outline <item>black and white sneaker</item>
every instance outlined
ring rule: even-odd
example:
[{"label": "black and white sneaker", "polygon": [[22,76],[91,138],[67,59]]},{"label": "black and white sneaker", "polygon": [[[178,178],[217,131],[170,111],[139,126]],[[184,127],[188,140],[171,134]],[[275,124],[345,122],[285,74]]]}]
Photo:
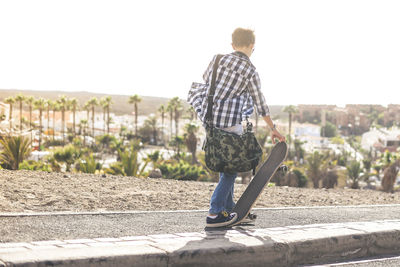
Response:
[{"label": "black and white sneaker", "polygon": [[237,217],[237,213],[229,213],[225,211],[224,211],[222,212],[221,212],[214,218],[207,216],[206,223],[206,227],[221,227],[226,226],[236,221]]},{"label": "black and white sneaker", "polygon": [[249,224],[254,223],[257,217],[257,215],[252,213],[249,213],[241,222],[241,224]]}]

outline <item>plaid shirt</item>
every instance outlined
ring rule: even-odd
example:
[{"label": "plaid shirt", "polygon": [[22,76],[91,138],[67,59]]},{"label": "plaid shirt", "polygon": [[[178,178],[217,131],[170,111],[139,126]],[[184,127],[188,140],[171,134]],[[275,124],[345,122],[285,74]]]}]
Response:
[{"label": "plaid shirt", "polygon": [[[262,94],[259,76],[254,66],[247,55],[237,51],[230,54],[225,55],[221,58],[218,66],[215,87],[215,93],[213,105],[213,124],[215,127],[222,128],[230,127],[241,123],[243,119],[252,114],[254,104],[259,115],[264,116],[269,115],[269,109]],[[205,84],[193,83],[188,95],[188,102],[192,105],[202,122],[206,122],[205,118],[208,104],[207,99],[215,60],[217,56],[214,56],[203,76]]]}]

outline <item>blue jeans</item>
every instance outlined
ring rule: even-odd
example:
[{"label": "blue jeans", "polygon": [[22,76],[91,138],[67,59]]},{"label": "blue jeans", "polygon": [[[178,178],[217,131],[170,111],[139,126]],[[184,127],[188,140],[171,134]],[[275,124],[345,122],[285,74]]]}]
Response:
[{"label": "blue jeans", "polygon": [[211,198],[210,205],[209,214],[217,214],[223,211],[229,212],[234,208],[235,204],[233,200],[234,188],[234,182],[238,174],[220,173],[220,177],[219,182]]}]

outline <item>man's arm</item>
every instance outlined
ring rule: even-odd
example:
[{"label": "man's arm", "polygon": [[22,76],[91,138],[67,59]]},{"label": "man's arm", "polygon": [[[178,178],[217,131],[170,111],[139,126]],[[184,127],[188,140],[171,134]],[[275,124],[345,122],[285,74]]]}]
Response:
[{"label": "man's arm", "polygon": [[265,116],[263,116],[263,120],[264,120],[271,130],[271,137],[274,144],[275,144],[275,139],[277,139],[281,142],[283,142],[285,141],[285,137],[277,130],[276,126],[273,122],[269,115]]},{"label": "man's arm", "polygon": [[270,117],[270,112],[268,106],[265,101],[264,97],[261,91],[261,85],[258,73],[256,72],[251,79],[249,83],[248,89],[252,99],[257,109],[258,113],[262,116],[264,120],[271,130],[271,137],[274,144],[275,144],[275,139],[278,139],[280,141],[285,141],[285,137],[277,130],[275,125]]}]

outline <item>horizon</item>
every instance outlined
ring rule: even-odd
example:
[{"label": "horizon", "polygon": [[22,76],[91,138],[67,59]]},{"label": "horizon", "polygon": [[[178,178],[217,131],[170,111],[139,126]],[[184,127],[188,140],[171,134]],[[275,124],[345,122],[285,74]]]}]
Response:
[{"label": "horizon", "polygon": [[[72,91],[50,90],[40,90],[18,89],[8,89],[0,88],[0,91],[15,91],[15,95],[16,95],[20,92],[45,92],[60,93],[59,97],[60,96],[64,94],[82,93],[89,94],[94,94],[112,96],[124,96],[128,97],[132,95],[118,94],[108,94],[100,92],[80,91]],[[287,106],[292,105],[297,106],[304,105],[308,105],[312,106],[313,105],[317,106],[330,105],[334,105],[338,107],[343,108],[347,105],[372,105],[370,106],[379,105],[387,108],[388,106],[389,105],[400,105],[400,104],[390,103],[386,105],[384,104],[368,103],[364,104],[356,103],[332,104],[322,103],[311,103],[309,104],[299,103],[297,104],[273,104],[268,106]],[[161,96],[143,95],[138,95],[141,97],[149,97],[166,99],[170,99],[174,97],[176,96],[166,97]],[[179,98],[182,100],[186,101],[186,99]]]},{"label": "horizon", "polygon": [[17,88],[21,90],[84,92],[104,94],[153,96],[169,98],[175,96],[185,100],[192,82],[201,82],[201,77],[214,54],[232,52],[230,36],[236,27],[254,28],[256,37],[255,51],[251,60],[257,68],[261,78],[262,90],[268,105],[324,104],[342,106],[348,103],[374,105],[400,104],[400,49],[400,35],[394,33],[400,31],[400,2],[392,0],[383,2],[376,0],[324,1],[316,0],[276,2],[263,2],[251,0],[245,5],[238,1],[204,1],[200,3],[189,3],[181,0],[140,2],[124,1],[80,1],[58,2],[43,0],[32,2],[24,0],[0,3],[0,34],[5,41],[0,42],[0,88]]}]

